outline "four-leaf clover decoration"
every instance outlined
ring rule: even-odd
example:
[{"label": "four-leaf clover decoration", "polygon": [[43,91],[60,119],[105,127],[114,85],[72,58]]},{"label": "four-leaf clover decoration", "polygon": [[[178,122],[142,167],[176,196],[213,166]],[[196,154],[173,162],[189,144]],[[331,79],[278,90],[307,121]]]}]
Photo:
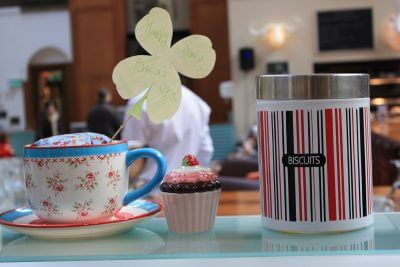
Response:
[{"label": "four-leaf clover decoration", "polygon": [[208,75],[212,71],[216,59],[216,55],[211,42],[206,36],[200,35],[192,35],[181,40],[176,43],[171,47],[171,43],[173,30],[171,19],[169,14],[166,10],[159,8],[154,8],[136,24],[135,33],[136,38],[140,44],[150,55],[140,55],[127,58],[119,62],[114,69],[112,77],[118,92],[122,98],[127,99],[137,96],[146,90],[146,92],[138,102],[128,111],[128,115],[140,118],[142,104],[147,100],[147,113],[152,122],[159,123],[172,117],[178,109],[181,99],[181,83],[178,72],[185,76],[192,78],[202,78]]}]

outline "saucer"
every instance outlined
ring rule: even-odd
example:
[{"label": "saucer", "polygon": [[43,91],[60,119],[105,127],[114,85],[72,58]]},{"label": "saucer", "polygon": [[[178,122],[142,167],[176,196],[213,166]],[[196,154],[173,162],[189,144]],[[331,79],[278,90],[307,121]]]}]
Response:
[{"label": "saucer", "polygon": [[159,203],[145,200],[137,200],[128,205],[123,207],[119,212],[106,220],[89,223],[73,224],[58,224],[46,223],[37,217],[30,208],[17,208],[0,214],[0,222],[4,227],[16,232],[28,235],[36,238],[45,239],[68,239],[91,238],[103,237],[120,233],[127,231],[137,224],[154,216],[161,211],[162,207]]}]

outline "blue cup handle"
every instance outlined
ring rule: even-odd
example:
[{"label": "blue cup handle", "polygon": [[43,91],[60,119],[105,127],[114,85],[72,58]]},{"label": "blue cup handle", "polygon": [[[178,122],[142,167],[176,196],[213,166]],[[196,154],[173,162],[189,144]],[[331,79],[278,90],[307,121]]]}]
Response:
[{"label": "blue cup handle", "polygon": [[126,166],[129,167],[136,159],[141,158],[152,158],[157,164],[157,170],[155,174],[150,181],[140,188],[133,191],[129,191],[125,196],[123,200],[123,206],[127,205],[133,201],[138,199],[144,196],[149,193],[161,182],[164,177],[166,173],[166,162],[164,156],[158,151],[154,149],[150,148],[140,148],[130,151],[128,151],[126,155]]}]

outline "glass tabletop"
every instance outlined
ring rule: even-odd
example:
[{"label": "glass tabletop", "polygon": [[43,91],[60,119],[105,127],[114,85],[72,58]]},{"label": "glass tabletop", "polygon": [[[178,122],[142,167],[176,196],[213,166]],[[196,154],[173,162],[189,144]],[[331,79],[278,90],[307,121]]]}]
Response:
[{"label": "glass tabletop", "polygon": [[376,213],[375,218],[375,224],[367,228],[347,233],[310,235],[281,233],[265,229],[260,225],[260,216],[217,217],[214,231],[208,233],[196,234],[174,234],[168,232],[165,219],[161,218],[152,219],[143,223],[141,226],[123,234],[102,239],[50,241],[35,239],[2,228],[0,262],[26,261],[99,260],[157,259],[210,258],[253,257],[319,255],[380,254],[400,254],[400,213]]}]

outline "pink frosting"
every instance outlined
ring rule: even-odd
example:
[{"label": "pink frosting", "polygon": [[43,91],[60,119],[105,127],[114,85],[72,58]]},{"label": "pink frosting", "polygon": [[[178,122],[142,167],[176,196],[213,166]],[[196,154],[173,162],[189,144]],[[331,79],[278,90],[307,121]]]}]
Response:
[{"label": "pink frosting", "polygon": [[206,182],[216,180],[218,180],[218,176],[213,172],[210,169],[197,166],[193,167],[182,167],[167,174],[164,179],[164,182],[169,183],[177,184],[180,183],[187,183]]}]

